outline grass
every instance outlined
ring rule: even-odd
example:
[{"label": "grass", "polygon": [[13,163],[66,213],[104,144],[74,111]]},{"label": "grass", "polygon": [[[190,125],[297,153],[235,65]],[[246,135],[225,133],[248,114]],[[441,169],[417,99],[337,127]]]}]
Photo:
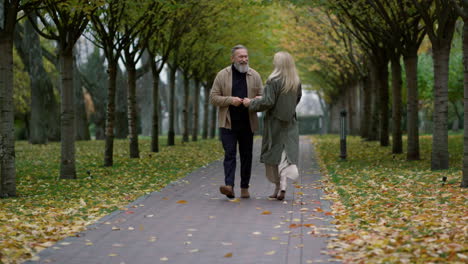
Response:
[{"label": "grass", "polygon": [[129,144],[127,140],[116,140],[114,144],[114,167],[103,167],[104,141],[82,141],[76,143],[76,158],[77,180],[59,180],[60,143],[52,143],[45,145],[33,145],[23,142],[16,142],[16,157],[18,198],[0,199],[0,263],[19,263],[34,256],[37,252],[49,246],[54,242],[76,233],[103,216],[124,206],[141,196],[161,189],[171,182],[183,177],[188,173],[221,157],[223,152],[218,140],[206,140],[181,144],[179,137],[175,146],[167,147],[166,139],[162,136],[160,144],[160,153],[150,153],[150,139],[139,139],[140,159],[130,159],[128,152]]},{"label": "grass", "polygon": [[[381,147],[378,142],[366,142],[357,137],[347,137],[348,153],[346,162],[339,161],[339,136],[315,136],[314,140],[324,174],[329,197],[334,203],[333,207],[336,225],[341,232],[338,237],[330,241],[331,254],[347,263],[466,263],[468,256],[468,232],[467,189],[460,188],[461,179],[463,135],[449,135],[450,169],[445,171],[430,171],[432,137],[428,135],[420,136],[421,160],[408,162],[405,154],[392,155],[390,147]],[[449,177],[445,184],[441,181],[443,176]]]}]

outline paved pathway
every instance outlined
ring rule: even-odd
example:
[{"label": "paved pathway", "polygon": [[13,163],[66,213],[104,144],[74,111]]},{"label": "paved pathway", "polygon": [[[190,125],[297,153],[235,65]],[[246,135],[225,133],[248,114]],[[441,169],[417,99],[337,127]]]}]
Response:
[{"label": "paved pathway", "polygon": [[[266,181],[263,164],[258,163],[260,140],[255,141],[251,186],[251,198],[230,200],[219,193],[219,185],[223,184],[222,161],[216,161],[159,191],[140,198],[128,206],[128,211],[119,211],[105,217],[77,236],[64,239],[55,246],[40,252],[40,261],[27,263],[100,264],[193,263],[227,263],[232,264],[283,263],[295,264],[306,263],[329,263],[330,257],[321,253],[326,249],[327,234],[334,232],[329,222],[332,218],[324,213],[330,210],[328,201],[320,199],[323,193],[319,186],[320,173],[314,155],[313,147],[308,138],[300,137],[300,179],[295,185],[290,182],[285,201],[269,200],[268,197],[274,186]],[[237,173],[235,193],[240,196],[239,184],[240,178]]]}]

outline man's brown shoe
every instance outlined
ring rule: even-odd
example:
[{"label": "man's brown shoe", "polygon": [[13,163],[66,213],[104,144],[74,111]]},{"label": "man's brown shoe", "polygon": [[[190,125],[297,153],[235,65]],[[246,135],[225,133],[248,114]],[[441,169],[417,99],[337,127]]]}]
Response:
[{"label": "man's brown shoe", "polygon": [[249,193],[248,188],[241,188],[241,198],[250,198],[250,194]]},{"label": "man's brown shoe", "polygon": [[235,196],[234,191],[232,186],[227,185],[223,186],[220,186],[220,190],[221,194],[227,195],[226,196],[231,199],[236,197]]}]

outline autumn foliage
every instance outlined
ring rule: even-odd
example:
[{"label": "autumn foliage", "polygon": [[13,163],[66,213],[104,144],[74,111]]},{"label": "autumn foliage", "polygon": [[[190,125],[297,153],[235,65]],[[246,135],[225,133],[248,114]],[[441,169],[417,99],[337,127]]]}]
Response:
[{"label": "autumn foliage", "polygon": [[358,137],[348,138],[348,161],[339,161],[339,138],[335,136],[321,136],[314,139],[316,144],[327,187],[328,197],[333,200],[334,223],[340,231],[339,236],[328,244],[331,254],[347,263],[466,263],[468,230],[466,225],[468,218],[466,209],[468,192],[459,185],[462,152],[460,147],[463,139],[460,135],[449,137],[452,169],[448,171],[434,172],[430,170],[431,136],[421,136],[422,160],[415,162],[405,161],[404,155],[391,155],[390,148],[382,148],[375,142],[364,142]]},{"label": "autumn foliage", "polygon": [[[129,143],[125,140],[117,140],[115,158],[119,165],[111,168],[102,166],[101,157],[104,141],[77,142],[77,167],[81,173],[75,181],[58,181],[60,144],[31,145],[26,142],[17,142],[16,147],[18,159],[19,197],[0,200],[0,263],[19,263],[32,257],[38,252],[53,245],[59,240],[75,234],[104,216],[116,210],[126,210],[125,206],[140,196],[164,188],[167,184],[185,176],[189,172],[221,157],[222,150],[217,140],[187,143],[170,148],[166,147],[163,152],[157,154],[149,152],[150,140],[140,140],[141,159],[128,159],[128,149],[124,147]],[[132,214],[132,209],[125,213]],[[188,201],[179,201],[180,204]]]}]

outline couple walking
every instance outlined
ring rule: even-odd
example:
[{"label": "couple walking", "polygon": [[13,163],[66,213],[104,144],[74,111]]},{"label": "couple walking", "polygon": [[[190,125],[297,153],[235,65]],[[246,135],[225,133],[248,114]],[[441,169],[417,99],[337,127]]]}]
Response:
[{"label": "couple walking", "polygon": [[261,77],[257,72],[249,67],[248,60],[248,49],[244,46],[238,45],[232,48],[231,55],[232,64],[219,72],[214,81],[210,96],[211,103],[218,107],[218,122],[220,129],[220,136],[225,153],[224,162],[225,185],[220,187],[220,192],[230,198],[235,198],[234,184],[236,165],[237,146],[239,146],[240,161],[241,165],[240,171],[241,181],[241,198],[249,198],[249,183],[251,174],[253,141],[253,133],[258,127],[258,120],[256,112],[264,112],[264,125],[260,161],[265,164],[265,171],[267,179],[275,185],[274,193],[269,198],[284,199],[287,185],[287,178],[295,180],[299,175],[297,167],[299,144],[298,126],[296,118],[295,109],[301,98],[301,85],[292,56],[286,52],[279,52],[274,55],[274,69],[263,88]]}]

